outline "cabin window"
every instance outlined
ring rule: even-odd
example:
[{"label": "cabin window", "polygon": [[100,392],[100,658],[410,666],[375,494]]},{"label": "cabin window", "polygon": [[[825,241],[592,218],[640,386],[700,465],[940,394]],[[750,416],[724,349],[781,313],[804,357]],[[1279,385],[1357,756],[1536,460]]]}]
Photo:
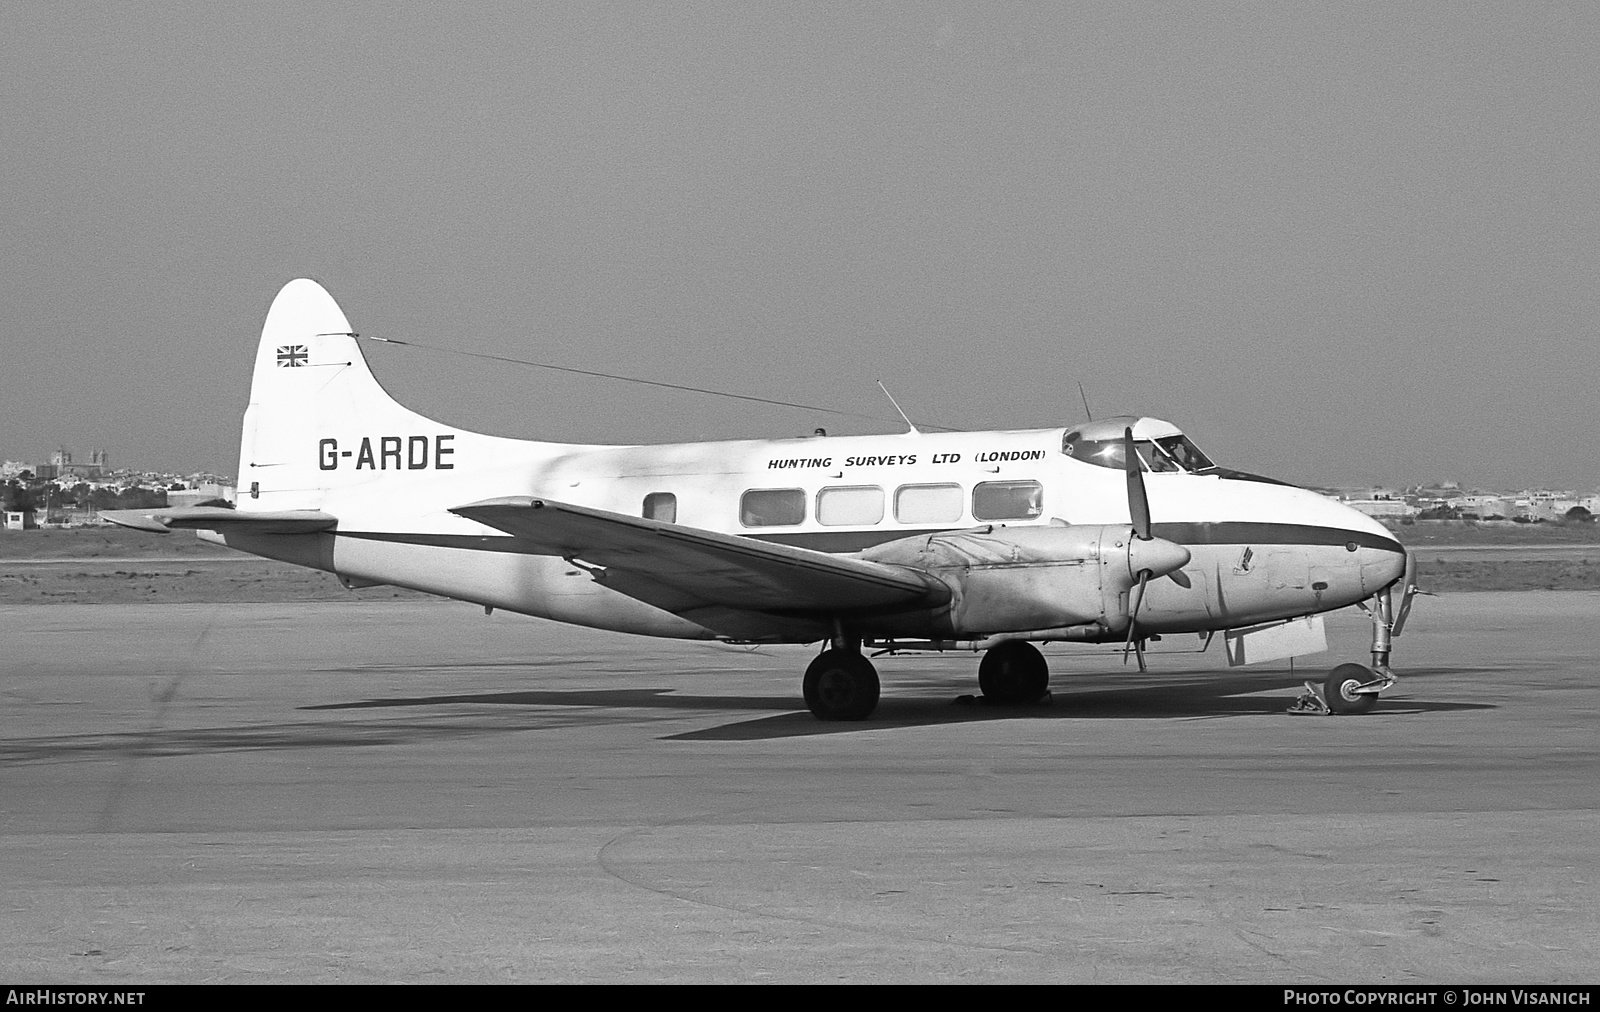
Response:
[{"label": "cabin window", "polygon": [[898,522],[910,524],[935,524],[960,522],[964,511],[964,499],[961,486],[953,484],[922,484],[901,486],[895,493],[895,515]]},{"label": "cabin window", "polygon": [[760,489],[745,491],[740,500],[740,523],[747,527],[792,526],[801,524],[805,520],[806,496],[803,489]]},{"label": "cabin window", "polygon": [[643,502],[642,516],[647,519],[669,523],[677,523],[677,507],[675,493],[655,492],[646,495]]},{"label": "cabin window", "polygon": [[1006,481],[981,483],[974,487],[972,498],[972,509],[974,518],[981,521],[996,520],[1029,519],[1038,517],[1042,512],[1043,490],[1039,481]]},{"label": "cabin window", "polygon": [[885,509],[885,496],[882,488],[877,486],[857,486],[853,487],[831,487],[822,489],[817,496],[817,519],[820,524],[831,526],[852,525],[875,525],[883,520]]}]

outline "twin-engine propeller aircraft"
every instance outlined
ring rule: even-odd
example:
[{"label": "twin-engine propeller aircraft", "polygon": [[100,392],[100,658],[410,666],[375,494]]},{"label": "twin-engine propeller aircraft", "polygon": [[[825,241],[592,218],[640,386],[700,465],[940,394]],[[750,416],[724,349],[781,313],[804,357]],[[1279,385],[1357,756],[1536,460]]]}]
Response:
[{"label": "twin-engine propeller aircraft", "polygon": [[1397,621],[1390,590],[1403,579],[1402,624],[1412,591],[1408,552],[1373,519],[1310,491],[1216,466],[1180,430],[1149,417],[1034,430],[800,438],[636,446],[575,445],[501,438],[451,428],[400,407],[374,380],[346,317],[320,284],[300,278],[280,290],[265,321],[243,424],[237,508],[191,507],[103,514],[119,524],[156,532],[185,527],[235,549],[333,573],[349,588],[390,584],[558,621],[646,635],[752,643],[824,643],[803,677],[805,703],[823,720],[863,720],[879,702],[879,679],[863,650],[985,650],[978,675],[984,698],[1009,705],[1039,701],[1049,688],[1040,642],[1120,643],[1130,650],[1164,634],[1227,632],[1230,660],[1245,663],[1326,648],[1318,614],[1373,599],[1373,665],[1343,664],[1297,705],[1344,713],[1365,712],[1394,680],[1387,663]]}]

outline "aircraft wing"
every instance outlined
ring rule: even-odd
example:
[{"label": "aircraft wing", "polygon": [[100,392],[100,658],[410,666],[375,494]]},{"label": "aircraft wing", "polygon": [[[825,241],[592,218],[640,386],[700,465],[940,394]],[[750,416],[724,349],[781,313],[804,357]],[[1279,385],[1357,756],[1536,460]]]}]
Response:
[{"label": "aircraft wing", "polygon": [[243,530],[259,533],[282,534],[303,534],[332,529],[337,523],[337,518],[317,510],[298,510],[251,512],[219,507],[198,506],[137,510],[101,511],[100,517],[122,526],[157,533],[166,533],[173,529]]},{"label": "aircraft wing", "polygon": [[900,610],[941,605],[950,598],[944,584],[914,570],[531,497],[520,496],[487,500],[455,508],[451,512],[516,536],[533,553],[575,559],[606,570],[596,578],[622,592],[677,611],[703,605],[788,614],[805,614]]}]

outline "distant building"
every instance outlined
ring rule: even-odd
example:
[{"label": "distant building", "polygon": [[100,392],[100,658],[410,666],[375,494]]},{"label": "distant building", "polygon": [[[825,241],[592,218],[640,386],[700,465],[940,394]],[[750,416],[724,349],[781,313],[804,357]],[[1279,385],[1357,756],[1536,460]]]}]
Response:
[{"label": "distant building", "polygon": [[1499,517],[1508,518],[1515,514],[1515,503],[1501,496],[1476,493],[1459,497],[1451,503],[1463,515],[1470,514],[1478,518]]},{"label": "distant building", "polygon": [[3,512],[4,521],[3,525],[4,529],[18,531],[36,528],[35,514],[33,510],[23,511],[8,511]]},{"label": "distant building", "polygon": [[167,497],[168,505],[174,507],[187,507],[214,500],[234,501],[235,491],[234,486],[209,483],[202,483],[196,488],[177,491],[168,490]]},{"label": "distant building", "polygon": [[83,480],[98,479],[110,472],[109,457],[104,449],[92,451],[90,463],[75,463],[71,453],[63,444],[56,453],[52,454],[51,465],[54,469],[52,479],[66,480],[72,478]]},{"label": "distant building", "polygon": [[1344,505],[1373,517],[1413,517],[1421,510],[1401,499],[1376,498],[1372,499],[1345,500]]}]

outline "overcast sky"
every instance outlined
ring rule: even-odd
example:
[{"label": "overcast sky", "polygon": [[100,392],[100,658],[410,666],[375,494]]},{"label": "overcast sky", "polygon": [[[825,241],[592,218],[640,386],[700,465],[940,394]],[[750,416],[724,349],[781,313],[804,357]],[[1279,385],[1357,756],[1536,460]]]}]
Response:
[{"label": "overcast sky", "polygon": [[[271,296],[294,276],[321,280],[363,333],[894,417],[873,382],[881,377],[914,419],[976,429],[1063,425],[1083,419],[1079,381],[1096,415],[1147,413],[1178,423],[1221,463],[1313,484],[1360,484],[1455,478],[1469,485],[1595,488],[1600,152],[1600,4],[1133,4],[70,3],[0,0],[0,457],[41,461],[64,442],[79,460],[104,447],[115,464],[234,473],[251,356]],[[591,380],[420,350],[368,345],[374,372],[408,406],[467,429],[564,441],[633,442],[897,430],[898,426]]]}]

